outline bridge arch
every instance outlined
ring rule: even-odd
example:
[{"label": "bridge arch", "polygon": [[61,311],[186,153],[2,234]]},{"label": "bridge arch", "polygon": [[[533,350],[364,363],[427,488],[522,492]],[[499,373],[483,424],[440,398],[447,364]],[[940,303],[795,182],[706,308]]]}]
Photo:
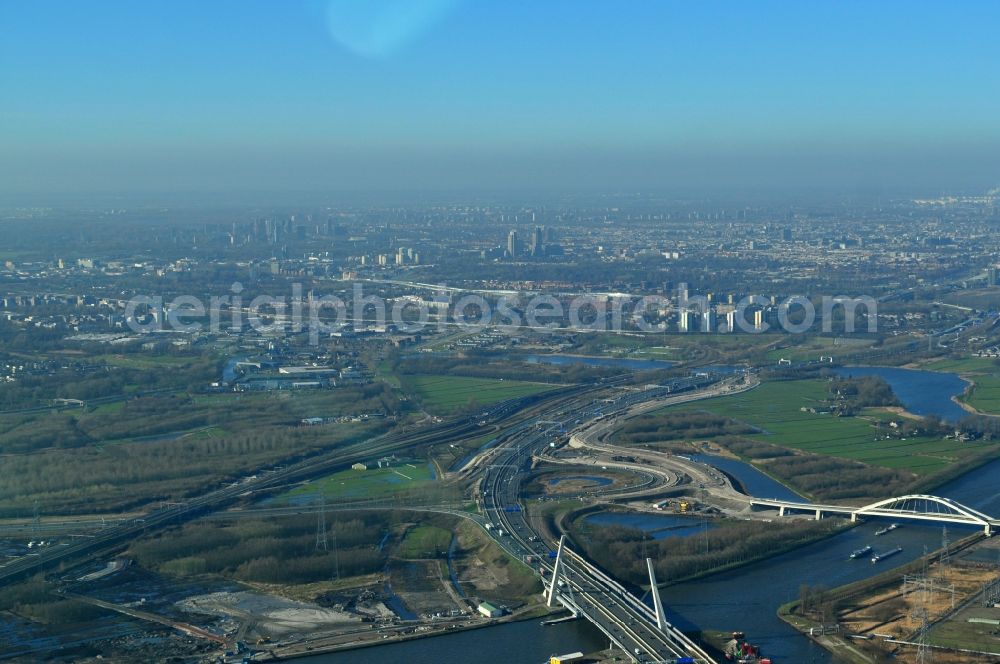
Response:
[{"label": "bridge arch", "polygon": [[934,504],[947,509],[940,514],[964,517],[973,523],[985,526],[989,526],[991,522],[991,517],[950,499],[931,495],[914,494],[890,498],[859,508],[854,514],[861,515],[883,512],[897,512],[901,515],[911,514],[917,515],[930,513],[903,509],[896,506],[912,501]]}]

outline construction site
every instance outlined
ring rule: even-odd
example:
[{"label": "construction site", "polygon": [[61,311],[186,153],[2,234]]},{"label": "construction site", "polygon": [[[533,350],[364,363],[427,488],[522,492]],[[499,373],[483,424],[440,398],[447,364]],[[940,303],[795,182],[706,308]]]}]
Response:
[{"label": "construction site", "polygon": [[[70,662],[99,655],[123,657],[130,661],[206,661],[221,657],[228,661],[264,661],[470,628],[531,615],[537,610],[539,585],[528,569],[506,556],[473,521],[446,514],[422,514],[418,522],[411,513],[388,511],[328,514],[323,508],[313,513],[257,520],[233,515],[230,519],[195,522],[137,542],[120,556],[66,572],[41,576],[10,587],[0,611],[0,658],[32,662],[41,650],[59,649]],[[50,616],[71,622],[71,629],[55,629]],[[486,615],[483,605],[495,609]]]},{"label": "construction site", "polygon": [[812,619],[808,625],[789,619],[813,638],[841,656],[845,661],[869,664],[892,661],[907,664],[965,664],[969,662],[1000,663],[1000,539],[973,536],[952,544],[944,528],[941,549],[897,570],[851,586],[820,592],[810,600],[800,599],[792,614]]}]

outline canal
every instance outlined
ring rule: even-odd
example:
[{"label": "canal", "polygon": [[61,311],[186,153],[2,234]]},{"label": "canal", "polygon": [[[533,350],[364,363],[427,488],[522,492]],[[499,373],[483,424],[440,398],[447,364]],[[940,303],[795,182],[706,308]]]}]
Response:
[{"label": "canal", "polygon": [[541,627],[539,619],[502,624],[494,627],[455,632],[435,637],[395,643],[332,654],[313,656],[294,660],[306,664],[356,664],[361,661],[367,664],[441,664],[449,662],[487,664],[543,664],[551,655],[577,651],[592,652],[608,647],[608,643],[602,633],[586,621],[576,621]]},{"label": "canal", "polygon": [[[924,551],[938,548],[942,540],[942,526],[905,521],[900,529],[878,537],[874,533],[886,523],[874,520],[837,535],[796,550],[745,567],[664,588],[662,592],[671,622],[685,630],[743,631],[778,663],[831,664],[833,657],[778,618],[776,612],[780,605],[798,597],[802,584],[834,587],[866,578],[918,558]],[[544,628],[535,620],[489,628],[487,633],[478,630],[342,653],[312,657],[301,661],[332,664],[362,661],[373,664],[387,664],[405,661],[411,664],[451,661],[476,661],[485,664],[507,664],[511,662],[542,662],[552,653],[595,650],[605,646],[603,636],[587,623],[578,621]],[[1000,459],[940,488],[935,494],[951,498],[989,514],[1000,514],[1000,488],[995,479],[1000,473]],[[868,560],[848,560],[851,551],[870,544],[878,551],[903,546],[903,552],[884,564],[873,564]],[[726,470],[745,483],[758,471],[733,460]],[[951,525],[948,537],[953,541],[975,530]],[[630,524],[658,529],[664,522],[637,523]]]},{"label": "canal", "polygon": [[[864,579],[906,563],[941,545],[943,532],[940,524],[905,522],[901,528],[879,537],[874,532],[887,522],[873,520],[816,543],[739,569],[665,587],[662,592],[670,622],[685,630],[743,631],[779,664],[833,664],[834,657],[779,619],[776,613],[779,606],[798,597],[803,585],[834,587]],[[595,650],[607,646],[602,635],[590,625],[580,621],[543,628],[536,620],[433,638],[311,658],[302,661],[327,664],[363,661],[374,664],[467,661],[496,664],[544,662],[551,653]],[[862,372],[850,367],[852,375],[876,373],[888,381],[908,411],[953,417],[958,414],[945,409],[952,395],[964,391],[964,381],[949,374],[906,370]],[[947,483],[933,492],[994,516],[1000,516],[1000,459]],[[793,492],[752,467],[737,460],[697,455],[696,460],[710,463],[734,477],[753,495],[766,498],[802,499]],[[685,529],[681,523],[641,520],[621,521],[621,517],[594,515],[590,519],[633,526],[665,534],[682,525],[677,535],[695,535],[701,528]],[[867,559],[849,560],[850,552],[870,544],[877,551],[903,547],[900,554],[878,565]],[[951,525],[948,529],[952,542],[978,529]]]},{"label": "canal", "polygon": [[[778,618],[775,611],[781,604],[797,598],[803,584],[835,587],[863,579],[921,557],[925,548],[932,550],[941,547],[942,525],[905,522],[901,528],[882,536],[876,536],[875,531],[885,525],[884,521],[873,520],[835,536],[761,562],[727,572],[665,588],[663,594],[671,620],[684,629],[743,630],[778,662],[793,662],[797,664],[834,662],[833,658]],[[951,498],[988,514],[1000,514],[1000,491],[995,479],[1000,471],[999,459],[939,488],[934,494]],[[878,551],[901,546],[904,551],[883,564],[874,565],[867,560],[848,560],[851,551],[870,544]],[[950,525],[949,538],[953,541],[979,529]]]}]

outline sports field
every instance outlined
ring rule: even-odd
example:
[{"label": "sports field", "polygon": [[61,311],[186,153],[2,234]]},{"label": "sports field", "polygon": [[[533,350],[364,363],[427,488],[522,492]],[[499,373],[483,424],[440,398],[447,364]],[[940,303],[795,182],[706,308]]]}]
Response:
[{"label": "sports field", "polygon": [[889,432],[888,422],[899,417],[883,409],[868,409],[858,417],[838,417],[829,414],[811,413],[800,409],[821,406],[826,396],[826,381],[818,379],[767,382],[755,389],[745,393],[708,400],[686,407],[687,410],[704,410],[745,422],[759,428],[761,432],[747,437],[769,443],[822,455],[852,459],[873,465],[910,471],[919,474],[927,474],[939,471],[953,463],[983,451],[983,443],[968,443],[937,437],[912,437],[908,439],[876,440],[876,422],[881,420],[881,432]]},{"label": "sports field", "polygon": [[398,463],[388,468],[371,468],[367,470],[347,469],[297,488],[286,494],[286,498],[293,501],[322,492],[326,499],[360,499],[392,495],[401,491],[420,487],[433,483],[434,473],[426,462]]},{"label": "sports field", "polygon": [[487,405],[511,398],[521,397],[546,391],[554,388],[550,384],[495,379],[430,375],[403,376],[403,383],[406,389],[417,397],[427,411],[435,413],[446,414],[471,404]]}]

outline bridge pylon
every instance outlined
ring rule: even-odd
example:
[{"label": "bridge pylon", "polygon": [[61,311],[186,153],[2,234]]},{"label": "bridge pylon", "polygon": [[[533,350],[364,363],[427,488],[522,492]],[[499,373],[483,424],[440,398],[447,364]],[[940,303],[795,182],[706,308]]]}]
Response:
[{"label": "bridge pylon", "polygon": [[548,592],[547,602],[547,606],[551,608],[554,604],[555,594],[558,587],[559,577],[562,565],[562,560],[565,544],[565,535],[561,535],[557,551],[557,555],[555,563],[553,567],[552,576]]},{"label": "bridge pylon", "polygon": [[657,626],[662,632],[666,633],[667,627],[667,623],[663,606],[659,591],[652,559],[647,557],[646,560],[650,582],[650,591],[653,598],[655,615],[656,615]]}]

